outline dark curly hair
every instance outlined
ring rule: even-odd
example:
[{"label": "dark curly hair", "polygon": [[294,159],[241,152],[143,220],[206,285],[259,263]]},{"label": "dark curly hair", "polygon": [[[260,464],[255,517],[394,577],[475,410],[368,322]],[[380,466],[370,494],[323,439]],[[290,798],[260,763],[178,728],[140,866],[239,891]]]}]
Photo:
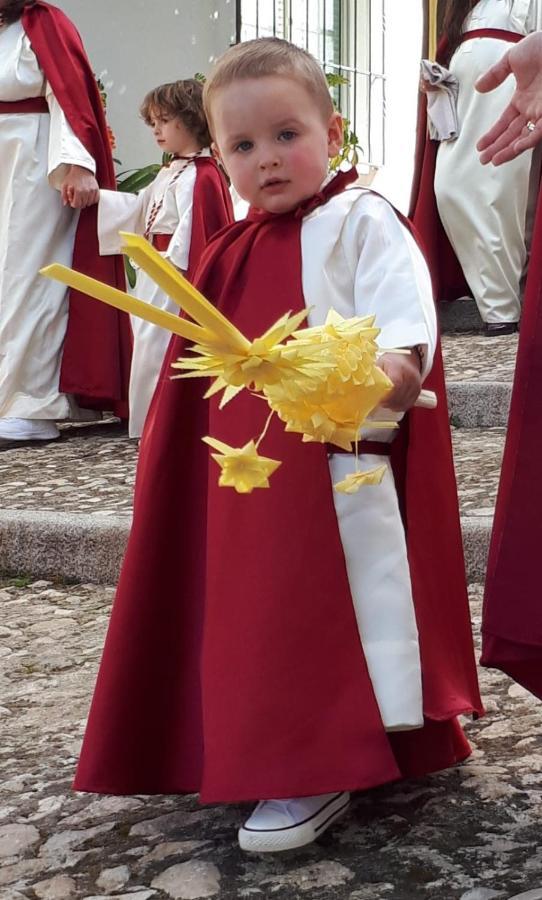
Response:
[{"label": "dark curly hair", "polygon": [[25,7],[28,7],[34,5],[34,0],[9,0],[6,6],[0,12],[0,17],[3,23],[7,25],[11,24],[20,18]]},{"label": "dark curly hair", "polygon": [[211,137],[203,106],[202,96],[203,86],[201,82],[196,79],[187,79],[161,85],[150,91],[145,97],[140,108],[140,114],[146,123],[150,125],[153,117],[157,114],[180,119],[189,132],[194,136],[201,148],[211,145]]},{"label": "dark curly hair", "polygon": [[442,31],[447,36],[448,40],[444,62],[449,63],[452,55],[460,44],[464,20],[476,5],[479,0],[447,0],[444,15]]}]

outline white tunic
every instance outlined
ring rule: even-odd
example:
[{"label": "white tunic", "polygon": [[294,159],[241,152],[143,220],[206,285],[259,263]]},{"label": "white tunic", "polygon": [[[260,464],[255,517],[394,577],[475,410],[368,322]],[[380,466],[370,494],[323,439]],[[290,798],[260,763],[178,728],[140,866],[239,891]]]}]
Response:
[{"label": "white tunic", "polygon": [[[425,344],[426,356],[424,376],[431,367],[436,341],[436,320],[429,273],[416,243],[385,200],[355,186],[332,199],[304,219],[301,231],[303,289],[311,326],[323,323],[331,306],[345,317],[375,314],[380,333],[378,340],[382,349]],[[356,495],[333,494],[361,641],[384,725],[389,731],[413,728],[423,725],[420,657],[404,531],[388,457],[361,456],[362,469],[384,463],[390,468],[381,485],[362,487]],[[336,454],[330,457],[331,476],[334,483],[354,471],[354,457],[349,454]],[[376,440],[392,440],[393,433],[366,429],[364,436]],[[385,420],[402,416],[381,409],[377,415]]]},{"label": "white tunic", "polygon": [[95,172],[94,162],[72,131],[40,68],[22,25],[19,21],[0,29],[0,101],[13,101],[42,96],[46,97],[50,113],[0,113],[0,416],[36,419],[62,419],[70,414],[69,397],[59,393],[59,372],[68,314],[67,292],[62,285],[39,276],[38,269],[53,261],[71,265],[74,239],[78,216],[71,208],[62,206],[59,189],[68,166],[74,164]]},{"label": "white tunic", "polygon": [[[162,203],[149,234],[172,234],[169,249],[161,254],[182,271],[188,270],[192,223],[192,211],[197,169],[195,164],[180,159],[173,161],[169,167],[161,169],[153,183],[137,195],[101,190],[98,214],[98,230],[101,255],[119,254],[122,242],[118,231],[129,231],[144,235],[153,205]],[[131,437],[140,437],[171,335],[166,331],[137,317],[131,317],[134,342],[129,392],[129,433]],[[162,309],[178,314],[179,308],[142,269],[138,269],[134,295]],[[210,151],[204,151],[201,156],[210,155]]]},{"label": "white tunic", "polygon": [[[442,223],[457,256],[484,321],[489,322],[518,321],[520,314],[520,282],[527,260],[528,243],[538,185],[540,154],[530,151],[501,167],[481,166],[475,143],[494,123],[510,100],[515,88],[515,79],[509,78],[490,94],[480,94],[474,88],[475,80],[507,52],[512,45],[500,39],[476,38],[465,42],[455,51],[449,67],[459,80],[458,112],[459,136],[457,140],[441,143],[438,150],[435,177],[435,194]],[[496,28],[526,34],[542,28],[542,3],[538,0],[480,0],[465,21],[463,31],[485,28]]]}]

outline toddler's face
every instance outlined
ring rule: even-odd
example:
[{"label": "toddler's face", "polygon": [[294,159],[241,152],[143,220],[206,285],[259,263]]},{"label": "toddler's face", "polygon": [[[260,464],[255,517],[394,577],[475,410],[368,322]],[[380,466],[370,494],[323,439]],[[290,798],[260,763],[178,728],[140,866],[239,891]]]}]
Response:
[{"label": "toddler's face", "polygon": [[179,155],[186,155],[197,151],[199,148],[193,136],[188,130],[180,118],[176,117],[171,117],[157,110],[150,116],[150,126],[153,132],[156,142],[162,151]]},{"label": "toddler's face", "polygon": [[254,207],[275,213],[287,212],[318,191],[328,171],[328,160],[337,154],[342,143],[342,123],[339,114],[334,113],[327,120],[315,100],[300,82],[288,76],[266,76],[258,78],[240,80],[218,90],[212,104],[212,113],[215,141],[226,169],[238,193]]}]

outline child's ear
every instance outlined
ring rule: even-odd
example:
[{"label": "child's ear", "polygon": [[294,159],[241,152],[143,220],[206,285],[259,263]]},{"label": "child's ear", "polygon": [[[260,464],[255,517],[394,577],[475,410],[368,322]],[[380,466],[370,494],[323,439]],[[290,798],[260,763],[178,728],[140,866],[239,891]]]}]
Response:
[{"label": "child's ear", "polygon": [[223,160],[222,160],[218,146],[214,141],[212,141],[211,146],[211,150],[213,157],[223,165]]},{"label": "child's ear", "polygon": [[343,145],[343,121],[340,113],[334,112],[330,118],[328,125],[328,155],[330,159],[337,156]]}]

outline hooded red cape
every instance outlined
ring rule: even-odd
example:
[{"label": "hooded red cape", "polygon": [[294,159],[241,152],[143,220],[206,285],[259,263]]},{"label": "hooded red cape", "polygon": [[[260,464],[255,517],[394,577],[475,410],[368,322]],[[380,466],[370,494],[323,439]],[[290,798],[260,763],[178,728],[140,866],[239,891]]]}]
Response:
[{"label": "hooded red cape", "polygon": [[[22,23],[41,67],[75,134],[96,163],[96,178],[101,188],[116,189],[116,180],[104,112],[97,84],[79,34],[73,24],[61,10],[47,3],[38,1],[23,11]],[[131,348],[131,335],[128,316],[103,304],[96,304],[77,291],[71,290],[69,297],[69,315],[61,365],[60,390],[75,395],[81,406],[98,409],[114,409],[119,415],[126,416]],[[125,284],[122,257],[100,257],[97,233],[97,205],[81,211],[73,250],[73,267],[79,271],[124,290]]]},{"label": "hooded red cape", "polygon": [[[267,416],[266,405],[245,391],[219,413],[217,400],[203,401],[204,386],[197,380],[162,379],[152,402],[141,446],[134,505],[134,522],[118,588],[75,783],[75,789],[109,793],[166,793],[198,791],[203,802],[236,801],[366,788],[391,780],[443,768],[468,756],[469,747],[454,716],[462,712],[481,712],[472,647],[444,393],[439,414],[414,413],[398,447],[398,484],[405,513],[422,655],[426,725],[415,732],[387,734],[381,721],[359,639],[333,501],[326,447],[304,443],[273,419],[261,452],[282,461],[269,488],[244,495],[218,487],[218,469],[200,438],[209,433],[237,447],[259,434]],[[303,214],[347,186],[353,176],[340,174],[313,201],[291,214],[250,218],[225,229],[209,245],[196,276],[196,284],[250,338],[256,337],[287,311],[303,310],[300,232]],[[187,350],[182,340],[174,338],[166,365]],[[433,383],[442,387],[442,369],[437,355]]]},{"label": "hooded red cape", "polygon": [[512,399],[488,562],[482,627],[483,639],[482,664],[501,669],[542,699],[542,606],[540,602],[540,575],[538,567],[542,535],[542,474],[541,469],[542,425],[542,202],[539,198],[532,240],[532,248],[524,300]]}]

